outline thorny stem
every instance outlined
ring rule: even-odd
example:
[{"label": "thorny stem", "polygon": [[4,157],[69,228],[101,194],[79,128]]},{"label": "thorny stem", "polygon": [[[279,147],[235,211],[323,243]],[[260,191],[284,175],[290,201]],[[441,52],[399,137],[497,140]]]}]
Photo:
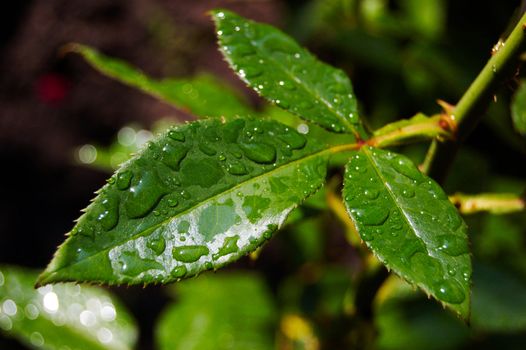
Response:
[{"label": "thorny stem", "polygon": [[414,118],[402,121],[403,124],[399,121],[385,126],[374,133],[373,137],[365,141],[359,140],[358,142],[333,146],[328,149],[330,153],[336,153],[348,151],[357,150],[364,146],[369,146],[381,148],[398,145],[405,144],[419,140],[425,139],[430,140],[438,139],[443,140],[453,138],[456,127],[455,122],[451,119],[449,115],[442,114],[429,117],[423,117],[418,119]]},{"label": "thorny stem", "polygon": [[439,182],[443,182],[451,163],[454,158],[460,144],[469,134],[481,119],[492,95],[500,83],[506,79],[509,73],[514,67],[519,54],[525,42],[526,14],[523,14],[511,33],[505,41],[500,40],[492,51],[492,56],[457,104],[448,112],[452,119],[456,121],[458,128],[455,140],[439,143],[435,140],[430,147],[423,166],[423,171]]}]

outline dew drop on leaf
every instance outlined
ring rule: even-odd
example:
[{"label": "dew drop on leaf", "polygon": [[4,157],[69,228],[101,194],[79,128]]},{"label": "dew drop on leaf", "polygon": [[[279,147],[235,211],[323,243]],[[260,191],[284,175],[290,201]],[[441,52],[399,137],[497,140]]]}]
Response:
[{"label": "dew drop on leaf", "polygon": [[224,241],[223,245],[216,254],[213,255],[213,259],[216,260],[223,256],[233,253],[237,252],[238,250],[237,241],[239,240],[239,236],[237,234],[236,236],[226,237]]},{"label": "dew drop on leaf", "polygon": [[198,147],[205,155],[212,156],[217,154],[217,150],[210,145],[210,144],[203,142],[201,142]]},{"label": "dew drop on leaf", "polygon": [[420,172],[414,165],[410,160],[402,157],[400,157],[394,162],[393,163],[393,167],[401,174],[411,179],[419,182],[421,180],[422,176]]},{"label": "dew drop on leaf", "polygon": [[147,242],[147,247],[154,251],[156,255],[161,255],[164,251],[166,247],[166,243],[163,237],[157,237],[152,239]]},{"label": "dew drop on leaf", "polygon": [[243,164],[239,162],[233,162],[228,165],[227,170],[230,174],[235,175],[244,175],[248,174],[248,172],[244,164]]},{"label": "dew drop on leaf", "polygon": [[437,237],[438,247],[437,249],[451,256],[456,256],[468,253],[468,247],[467,242],[463,239],[455,235],[449,234],[445,234],[447,235],[442,235]]},{"label": "dew drop on leaf", "polygon": [[187,270],[186,266],[182,265],[178,266],[177,266],[171,271],[171,275],[175,278],[180,278],[184,277],[187,273]]},{"label": "dew drop on leaf", "polygon": [[126,171],[120,172],[117,176],[117,178],[116,185],[119,190],[125,190],[129,188],[133,175],[132,171],[127,170]]},{"label": "dew drop on leaf", "polygon": [[105,230],[110,230],[116,226],[118,222],[119,216],[118,212],[119,200],[118,196],[107,196],[102,199],[100,206],[102,210],[97,217],[97,219]]},{"label": "dew drop on leaf", "polygon": [[267,144],[261,143],[241,143],[240,146],[246,157],[251,160],[257,163],[265,164],[269,164],[274,162],[276,158],[276,149],[272,146]]},{"label": "dew drop on leaf", "polygon": [[363,195],[368,199],[373,200],[379,197],[379,191],[372,189],[366,189],[365,191],[364,189]]},{"label": "dew drop on leaf", "polygon": [[162,149],[162,161],[169,167],[173,170],[177,171],[181,162],[186,156],[188,152],[188,147],[184,146],[175,146],[170,143],[166,143]]},{"label": "dew drop on leaf", "polygon": [[178,131],[172,130],[170,131],[169,131],[168,135],[171,139],[176,141],[183,142],[185,141],[185,137],[184,133]]},{"label": "dew drop on leaf", "polygon": [[387,220],[389,216],[389,209],[381,206],[371,206],[365,210],[363,209],[356,210],[356,215],[359,221],[365,225],[370,226],[378,226],[384,224]]},{"label": "dew drop on leaf", "polygon": [[126,211],[130,218],[137,218],[142,217],[152,211],[163,195],[167,194],[167,190],[162,185],[154,172],[150,171],[146,171],[140,178],[136,185],[132,186],[129,190],[129,194],[125,203]]},{"label": "dew drop on leaf", "polygon": [[458,304],[462,303],[465,299],[465,295],[460,285],[455,280],[449,279],[451,280],[444,280],[439,282],[434,286],[435,292],[440,300],[442,300],[448,303],[454,304]]},{"label": "dew drop on leaf", "polygon": [[135,277],[146,270],[151,269],[163,269],[162,265],[153,260],[149,259],[141,259],[136,251],[124,251],[119,257],[118,266],[119,264],[121,274],[132,277]]},{"label": "dew drop on leaf", "polygon": [[297,132],[293,130],[289,130],[288,132],[277,136],[278,138],[279,139],[289,145],[291,149],[302,149],[305,145],[307,141],[305,137]]},{"label": "dew drop on leaf", "polygon": [[175,259],[181,262],[190,263],[194,262],[200,259],[201,256],[209,254],[209,250],[206,246],[200,245],[189,245],[187,246],[173,247],[172,254]]}]

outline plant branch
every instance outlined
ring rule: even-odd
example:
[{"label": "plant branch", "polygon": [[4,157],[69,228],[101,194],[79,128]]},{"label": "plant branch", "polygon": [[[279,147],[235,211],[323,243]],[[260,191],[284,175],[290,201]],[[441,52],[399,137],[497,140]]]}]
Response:
[{"label": "plant branch", "polygon": [[459,210],[463,214],[472,214],[480,212],[489,212],[493,214],[506,214],[521,211],[525,209],[525,202],[523,198],[514,194],[502,193],[503,194],[488,193],[473,195],[469,195],[460,193],[456,193],[448,198]]},{"label": "plant branch", "polygon": [[423,171],[439,182],[443,182],[449,167],[456,154],[460,143],[463,142],[480,120],[491,99],[490,98],[500,83],[506,79],[516,66],[516,61],[525,41],[526,15],[524,13],[505,42],[501,40],[492,50],[492,56],[457,104],[450,111],[446,111],[457,124],[457,130],[456,139],[439,144],[434,140],[423,166]]}]

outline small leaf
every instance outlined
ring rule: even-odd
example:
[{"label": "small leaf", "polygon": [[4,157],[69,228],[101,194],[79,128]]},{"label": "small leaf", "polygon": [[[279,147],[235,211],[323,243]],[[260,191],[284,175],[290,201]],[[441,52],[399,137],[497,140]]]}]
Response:
[{"label": "small leaf", "polygon": [[94,49],[80,44],[69,44],[66,49],[80,54],[95,68],[104,74],[125,84],[138,89],[161,100],[187,111],[199,117],[232,117],[238,115],[246,115],[253,112],[246,102],[242,100],[239,94],[230,87],[213,76],[206,74],[202,74],[190,79],[174,79],[170,78],[159,80],[151,78],[126,62],[118,59],[103,55]]},{"label": "small leaf", "polygon": [[212,13],[216,26],[222,52],[234,70],[245,82],[262,96],[283,108],[308,120],[316,123],[331,131],[352,133],[359,138],[364,139],[368,136],[364,129],[358,116],[357,103],[350,81],[344,72],[319,61],[310,53],[301,47],[291,38],[272,26],[251,21],[225,10],[217,10]]},{"label": "small leaf", "polygon": [[98,193],[97,197],[87,209],[40,279],[40,283],[76,280],[131,284],[157,282],[165,283],[195,275],[204,270],[216,269],[251,252],[264,243],[283,222],[292,209],[321,186],[325,178],[328,151],[313,139],[277,122],[237,119],[226,123],[216,119],[208,119],[174,128],[152,142],[141,152],[125,164],[121,168]]},{"label": "small leaf", "polygon": [[272,326],[276,319],[275,308],[262,281],[254,275],[241,273],[202,276],[198,279],[185,281],[177,286],[178,300],[167,308],[163,314],[156,328],[156,338],[159,349],[164,350],[180,349],[191,350],[203,350],[225,348],[236,350],[254,349],[261,350],[274,348]]},{"label": "small leaf", "polygon": [[0,330],[9,336],[15,337],[33,348],[42,349],[64,349],[81,350],[85,349],[104,350],[122,350],[134,348],[137,337],[137,331],[134,322],[124,308],[106,292],[100,288],[70,284],[64,284],[42,287],[35,290],[33,286],[38,274],[34,271],[16,267],[0,266]]},{"label": "small leaf", "polygon": [[513,124],[516,130],[522,135],[526,135],[526,85],[523,80],[521,83],[513,98],[511,106],[512,118]]},{"label": "small leaf", "polygon": [[469,318],[471,265],[466,232],[467,227],[457,211],[443,191],[435,182],[421,173],[406,157],[382,150],[364,147],[360,151],[355,153],[346,167],[343,195],[349,214],[356,225],[360,236],[384,264],[405,279],[418,286],[466,319]]}]

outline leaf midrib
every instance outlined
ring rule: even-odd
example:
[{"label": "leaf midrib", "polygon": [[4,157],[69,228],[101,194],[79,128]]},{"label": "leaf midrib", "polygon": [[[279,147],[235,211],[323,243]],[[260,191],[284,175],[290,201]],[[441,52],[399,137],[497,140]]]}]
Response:
[{"label": "leaf midrib", "polygon": [[417,231],[413,226],[411,221],[406,214],[405,208],[397,199],[397,197],[388,184],[387,180],[380,171],[376,163],[372,157],[369,148],[363,148],[364,152],[371,164],[373,169],[384,185],[393,201],[397,206],[402,213],[405,221],[407,225],[411,228],[415,235],[424,245],[429,256],[429,252],[427,250],[427,246],[424,240],[416,233]]},{"label": "leaf midrib", "polygon": [[118,246],[128,241],[131,241],[139,237],[142,237],[147,235],[153,231],[166,224],[175,218],[184,215],[198,207],[220,197],[221,196],[236,191],[238,188],[257,180],[265,176],[269,176],[273,173],[283,169],[289,166],[293,166],[298,163],[309,160],[316,157],[322,157],[326,153],[330,153],[333,148],[327,148],[322,150],[284,164],[281,166],[273,169],[269,171],[248,179],[224,191],[210,197],[185,210],[180,212],[173,216],[168,218],[149,228],[115,244],[105,248],[104,249],[93,254],[85,257],[81,260],[79,260],[55,270],[51,271],[50,274],[53,274],[81,263],[86,260],[91,259],[103,253],[105,253]]},{"label": "leaf midrib", "polygon": [[[243,37],[248,40],[257,51],[267,59],[273,62],[281,69],[283,73],[297,83],[298,86],[314,98],[317,100],[321,100],[329,112],[334,115],[340,120],[343,121],[344,125],[350,131],[359,139],[361,138],[358,132],[352,123],[346,119],[344,115],[341,114],[336,110],[332,108],[330,102],[317,93],[319,92],[313,88],[313,90],[307,89],[306,85],[308,84],[295,75],[290,72],[280,61],[276,59],[264,49],[263,45],[258,43],[258,41],[252,40],[243,34]],[[312,57],[312,54],[306,50],[298,46],[299,51],[304,55]],[[274,27],[263,24],[259,24],[251,21],[251,25],[258,25],[267,27],[272,30],[276,30]],[[315,60],[314,63],[324,65],[324,63]],[[222,50],[227,58],[229,56],[222,47]],[[253,85],[248,81],[250,80],[245,78],[248,84]],[[234,66],[232,60],[230,59],[232,66]],[[263,95],[259,91],[258,94]],[[294,45],[298,45],[295,42]]]}]

